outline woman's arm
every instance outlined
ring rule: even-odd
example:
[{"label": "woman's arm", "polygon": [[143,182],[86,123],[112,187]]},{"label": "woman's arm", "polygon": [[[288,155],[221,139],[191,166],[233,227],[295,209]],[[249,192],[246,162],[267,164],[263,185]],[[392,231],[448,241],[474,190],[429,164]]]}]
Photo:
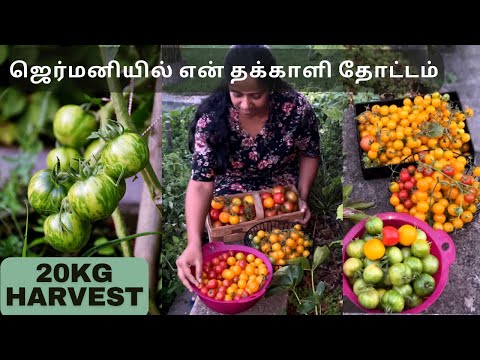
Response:
[{"label": "woman's arm", "polygon": [[299,177],[298,186],[299,195],[302,200],[307,201],[312,187],[318,172],[320,162],[320,158],[309,157],[305,156],[301,156],[300,161]]},{"label": "woman's arm", "polygon": [[302,209],[305,213],[304,219],[300,222],[304,225],[306,225],[310,219],[311,215],[310,211],[307,204],[308,198],[318,172],[320,162],[320,158],[314,157],[301,156],[300,161],[299,175],[298,188],[299,196],[302,200],[304,204]]},{"label": "woman's arm", "polygon": [[[202,237],[204,229],[205,221],[213,194],[214,182],[198,181],[191,179],[188,185],[186,194],[185,207],[187,235],[187,239],[188,243],[186,248],[180,257],[176,261],[179,279],[191,292],[192,290],[190,283],[197,285],[201,284],[202,262]],[[191,273],[190,266],[195,266],[195,276]]]},{"label": "woman's arm", "polygon": [[206,218],[209,209],[213,194],[214,182],[207,182],[197,181],[190,179],[187,189],[185,204],[186,224],[188,240],[188,246],[192,243],[201,246],[201,239],[203,232]]}]

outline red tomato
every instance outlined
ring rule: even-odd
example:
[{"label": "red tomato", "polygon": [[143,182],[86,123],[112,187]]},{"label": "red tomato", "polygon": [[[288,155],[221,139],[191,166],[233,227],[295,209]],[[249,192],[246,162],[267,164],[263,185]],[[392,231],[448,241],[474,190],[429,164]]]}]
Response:
[{"label": "red tomato", "polygon": [[473,203],[475,201],[475,197],[472,193],[464,195],[464,200],[468,203]]},{"label": "red tomato", "polygon": [[290,213],[294,211],[295,211],[295,204],[290,201],[286,201],[282,206],[281,210],[285,213]]},{"label": "red tomato", "polygon": [[279,204],[280,205],[284,203],[286,199],[285,194],[281,193],[275,193],[273,197],[275,204]]},{"label": "red tomato", "polygon": [[272,198],[272,194],[268,192],[262,192],[260,196],[263,201],[266,198]]},{"label": "red tomato", "polygon": [[391,246],[396,245],[399,241],[399,233],[397,229],[395,227],[391,226],[384,226],[382,230],[382,236],[383,234],[382,240],[383,244],[387,246]]},{"label": "red tomato", "polygon": [[404,189],[408,191],[412,189],[413,189],[414,185],[415,184],[411,181],[406,181],[404,184]]},{"label": "red tomato", "polygon": [[362,138],[360,141],[360,146],[364,152],[366,152],[370,151],[371,145],[372,143],[376,141],[375,137],[371,135],[367,135],[363,137]]},{"label": "red tomato", "polygon": [[216,279],[211,279],[211,281],[210,279],[206,285],[207,288],[210,289],[216,289],[218,284],[218,283]]},{"label": "red tomato", "polygon": [[272,194],[276,194],[280,193],[281,194],[285,194],[286,190],[284,186],[280,185],[276,185],[272,190]]},{"label": "red tomato", "polygon": [[470,175],[463,175],[460,180],[463,184],[470,185],[472,185],[474,181],[474,178]]},{"label": "red tomato", "polygon": [[452,177],[453,176],[455,172],[455,168],[454,167],[450,165],[447,165],[443,167],[442,172],[446,175],[450,177]]},{"label": "red tomato", "polygon": [[407,169],[402,169],[401,173],[400,171],[400,175],[399,177],[401,181],[406,182],[410,180],[411,178],[410,174],[409,174]]},{"label": "red tomato", "polygon": [[224,224],[220,221],[218,220],[212,223],[212,228],[216,228],[224,226],[222,225]]},{"label": "red tomato", "polygon": [[431,168],[427,167],[425,167],[422,172],[425,177],[432,176],[432,175],[434,172],[435,171]]},{"label": "red tomato", "polygon": [[264,212],[265,217],[270,217],[278,215],[278,214],[277,210],[273,209],[269,209],[265,210],[265,214]]},{"label": "red tomato", "polygon": [[242,270],[245,269],[245,268],[247,265],[246,261],[242,259],[243,260],[239,260],[237,264]]},{"label": "red tomato", "polygon": [[211,209],[210,212],[210,217],[212,221],[216,221],[219,220],[219,216],[221,212],[221,210],[219,209]]},{"label": "red tomato", "polygon": [[215,273],[217,274],[221,274],[224,269],[223,269],[221,265],[216,265],[214,268]]}]

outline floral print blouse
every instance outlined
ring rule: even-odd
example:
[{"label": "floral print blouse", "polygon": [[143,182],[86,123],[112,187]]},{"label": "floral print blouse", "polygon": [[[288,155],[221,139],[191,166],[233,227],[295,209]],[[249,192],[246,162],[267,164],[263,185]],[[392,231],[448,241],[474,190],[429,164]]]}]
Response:
[{"label": "floral print blouse", "polygon": [[292,184],[298,185],[300,156],[315,157],[320,157],[320,144],[317,119],[310,104],[304,95],[292,90],[288,92],[270,94],[270,108],[269,117],[259,134],[253,137],[240,127],[238,111],[232,105],[229,111],[230,143],[225,145],[230,147],[230,155],[229,164],[225,174],[216,175],[214,170],[216,158],[206,140],[214,129],[214,125],[208,113],[198,119],[195,135],[195,148],[192,160],[192,179],[199,181],[214,181],[214,196],[254,191],[273,187],[277,184],[285,185]]}]

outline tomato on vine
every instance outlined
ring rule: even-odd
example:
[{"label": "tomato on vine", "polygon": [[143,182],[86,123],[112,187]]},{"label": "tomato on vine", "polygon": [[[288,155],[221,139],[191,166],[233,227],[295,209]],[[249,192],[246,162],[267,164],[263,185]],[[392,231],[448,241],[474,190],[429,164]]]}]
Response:
[{"label": "tomato on vine", "polygon": [[98,128],[98,123],[92,114],[84,110],[81,106],[75,105],[65,105],[56,112],[53,122],[53,131],[56,138],[62,145],[69,146],[75,148],[79,148],[83,146],[88,142],[87,137]]},{"label": "tomato on vine", "polygon": [[91,231],[91,223],[82,219],[74,213],[70,213],[66,211],[61,211],[61,212],[48,216],[44,223],[44,228],[45,238],[50,245],[55,249],[63,253],[72,253],[80,251],[87,243],[89,239]]},{"label": "tomato on vine", "polygon": [[43,215],[49,215],[53,213],[57,213],[60,209],[62,200],[66,197],[72,183],[67,173],[59,171],[60,165],[59,161],[53,170],[46,169],[38,171],[30,180],[28,186],[27,194],[30,205],[38,212]]}]

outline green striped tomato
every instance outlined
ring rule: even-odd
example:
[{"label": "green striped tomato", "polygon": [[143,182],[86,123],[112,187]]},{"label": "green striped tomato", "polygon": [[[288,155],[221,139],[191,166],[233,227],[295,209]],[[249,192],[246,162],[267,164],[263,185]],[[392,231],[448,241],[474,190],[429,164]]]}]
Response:
[{"label": "green striped tomato", "polygon": [[91,226],[90,222],[83,220],[75,214],[64,212],[59,213],[48,216],[44,223],[44,231],[47,242],[55,249],[63,253],[72,253],[81,250],[87,243],[89,239],[91,231]]},{"label": "green striped tomato", "polygon": [[60,162],[60,171],[66,171],[70,170],[70,164],[74,169],[78,170],[78,161],[72,161],[73,159],[77,159],[81,157],[80,153],[74,148],[64,146],[60,146],[53,149],[48,153],[46,162],[49,169],[53,169],[57,162],[57,157]]},{"label": "green striped tomato", "polygon": [[118,199],[120,201],[122,199],[126,192],[126,182],[124,178],[122,178],[119,182],[118,187],[117,185]]},{"label": "green striped tomato", "polygon": [[57,213],[60,209],[62,200],[67,196],[71,183],[67,181],[64,182],[56,181],[50,169],[43,169],[34,174],[28,185],[27,195],[31,206],[39,213],[43,215],[49,215],[53,213]]},{"label": "green striped tomato", "polygon": [[105,166],[105,173],[113,178],[117,179],[120,176],[123,168],[123,177],[126,178],[133,176],[145,168],[149,160],[149,151],[148,146],[144,139],[138,134],[126,131],[121,135],[108,142],[103,149],[102,154],[102,162]]},{"label": "green striped tomato", "polygon": [[119,202],[119,195],[117,187],[111,178],[103,174],[98,174],[89,177],[83,180],[78,180],[70,189],[68,193],[68,199],[71,208],[80,218],[93,222],[105,218],[112,214]]},{"label": "green striped tomato", "polygon": [[74,105],[65,105],[56,112],[53,123],[53,130],[56,138],[62,145],[71,146],[69,147],[79,148],[83,146],[88,142],[87,138],[92,132],[97,130],[98,124],[94,116],[90,113],[83,110],[80,106]]},{"label": "green striped tomato", "polygon": [[96,139],[90,143],[87,147],[85,151],[84,156],[85,159],[90,159],[93,155],[98,160],[100,159],[100,155],[103,148],[106,142],[102,139]]}]

